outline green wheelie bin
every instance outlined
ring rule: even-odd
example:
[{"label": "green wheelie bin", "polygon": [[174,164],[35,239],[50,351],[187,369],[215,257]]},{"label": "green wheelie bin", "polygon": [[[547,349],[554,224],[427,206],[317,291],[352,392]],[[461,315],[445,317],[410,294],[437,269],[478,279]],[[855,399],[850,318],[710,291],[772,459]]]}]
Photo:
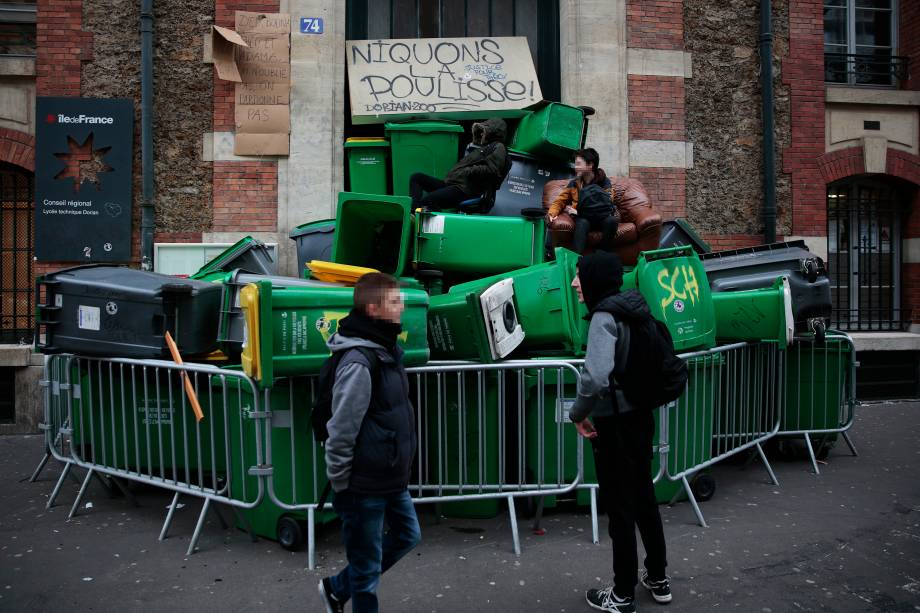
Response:
[{"label": "green wheelie bin", "polygon": [[[541,482],[551,487],[560,487],[573,481],[577,473],[577,446],[580,442],[578,434],[568,415],[577,394],[576,374],[567,369],[543,369],[543,377],[539,376],[541,369],[530,369],[523,373],[524,441],[525,481],[529,483]],[[585,442],[583,483],[596,483],[597,479],[590,443]],[[579,489],[575,494],[578,505],[584,506],[590,503],[590,492],[586,489]],[[514,409],[517,387],[513,381],[508,391],[510,409]],[[556,495],[543,496],[544,509],[555,507],[557,503]],[[539,395],[542,384],[543,394],[543,411],[540,415]]]},{"label": "green wheelie bin", "polygon": [[[843,427],[850,416],[849,406],[854,356],[852,342],[846,335],[835,331],[828,331],[822,344],[811,338],[798,338],[786,353],[786,376],[785,409],[782,414],[780,432],[832,430]],[[819,449],[832,445],[836,441],[837,433],[815,433],[814,438],[819,444]]]},{"label": "green wheelie bin", "polygon": [[677,352],[707,348],[715,346],[716,326],[712,298],[704,269],[699,257],[690,246],[681,246],[640,253],[636,267],[624,275],[623,290],[637,288],[648,302],[652,315],[667,325]]},{"label": "green wheelie bin", "polygon": [[[270,432],[261,434],[271,444],[263,447],[263,454],[270,450],[272,489],[278,500],[288,505],[303,505],[317,502],[327,482],[323,447],[313,439],[310,417],[315,388],[312,377],[279,378],[268,394],[270,405],[262,408],[272,412]],[[288,510],[276,503],[266,488],[262,501],[253,508],[243,509],[241,514],[257,536],[275,540],[285,549],[296,550],[303,545],[306,535],[307,512],[303,510]],[[257,478],[248,473],[249,466],[240,465],[240,457],[255,457],[255,430],[248,419],[241,434],[237,424],[233,424],[232,439],[245,447],[245,454],[235,454],[230,491],[241,497],[245,486],[247,496],[258,487]],[[333,511],[318,511],[314,517],[315,523],[325,523],[335,518]],[[251,401],[251,396],[240,398],[244,409]],[[239,522],[239,527],[245,529],[247,523]]]},{"label": "green wheelie bin", "polygon": [[586,313],[585,307],[578,302],[577,294],[571,286],[576,270],[577,254],[563,248],[556,248],[556,260],[479,280],[453,286],[447,293],[432,297],[429,313],[429,337],[433,356],[445,359],[478,359],[488,362],[503,358],[519,347],[520,355],[583,355],[588,323],[582,318]]},{"label": "green wheelie bin", "polygon": [[[428,373],[420,378],[412,377],[412,384],[421,386],[420,392],[425,399],[424,435],[419,442],[419,464],[427,472],[425,482],[443,484],[443,489],[432,494],[448,496],[452,495],[494,493],[499,477],[499,429],[501,405],[498,390],[499,372],[482,373],[484,392],[480,397],[479,379],[477,373],[445,374]],[[501,498],[482,499],[441,503],[440,512],[447,517],[492,518],[499,512]]]},{"label": "green wheelie bin", "polygon": [[333,242],[332,261],[336,263],[371,268],[398,277],[411,274],[411,255],[414,220],[411,214],[412,201],[409,197],[340,192],[338,198],[336,224]]},{"label": "green wheelie bin", "polygon": [[389,143],[386,139],[378,138],[354,137],[346,139],[344,147],[348,163],[349,175],[349,191],[353,192],[371,194],[388,194],[389,159],[390,147]]},{"label": "green wheelie bin", "polygon": [[543,213],[541,209],[529,217],[503,217],[446,213],[419,213],[415,243],[414,262],[418,270],[433,269],[475,278],[511,271],[544,262],[544,228]]},{"label": "green wheelie bin", "polygon": [[221,272],[228,272],[235,269],[241,269],[250,273],[273,275],[277,273],[277,265],[264,243],[250,236],[246,236],[209,261],[189,278],[199,280],[205,280],[210,273]]},{"label": "green wheelie bin", "polygon": [[585,117],[583,109],[551,101],[522,117],[514,135],[511,145],[513,149],[542,158],[549,158],[561,161],[570,161],[576,150],[582,147]]},{"label": "green wheelie bin", "polygon": [[781,348],[786,348],[792,342],[795,329],[792,306],[792,298],[788,278],[778,276],[772,287],[760,289],[718,292],[712,293],[716,327],[716,337],[720,342],[755,341],[776,341]]},{"label": "green wheelie bin", "polygon": [[[240,303],[244,316],[244,340],[241,360],[244,371],[264,388],[271,387],[275,377],[316,374],[330,354],[326,342],[337,329],[338,321],[345,317],[353,305],[354,288],[345,286],[301,287],[274,288],[271,281],[263,280],[244,287],[240,293]],[[424,291],[416,289],[402,289],[406,306],[403,316],[403,332],[398,339],[405,351],[404,360],[407,365],[417,365],[426,362],[429,356],[426,329],[428,296]]]},{"label": "green wheelie bin", "polygon": [[412,174],[419,172],[443,179],[458,159],[459,147],[459,137],[463,130],[459,123],[445,121],[427,120],[385,124],[385,135],[389,138],[391,146],[392,176],[393,194],[402,196],[409,195],[409,180]]},{"label": "green wheelie bin", "polygon": [[[682,481],[670,481],[666,475],[676,475],[712,459],[714,421],[716,408],[721,401],[721,383],[726,360],[722,353],[708,353],[687,359],[688,373],[687,387],[683,395],[667,409],[662,407],[655,410],[655,439],[659,445],[669,443],[666,472],[655,486],[656,497],[659,503],[669,502],[681,491],[678,501],[686,498],[686,492],[681,492]],[[661,410],[668,410],[668,437],[663,441],[660,430],[660,414]],[[660,466],[660,454],[655,454],[651,471],[656,475]],[[693,488],[697,475],[693,475],[687,478]]]},{"label": "green wheelie bin", "polygon": [[102,360],[74,358],[71,364],[71,379],[74,383],[71,408],[72,446],[82,459],[111,468],[133,471],[167,480],[205,483],[212,488],[225,475],[227,468],[227,442],[224,437],[225,424],[234,417],[232,411],[228,414],[223,403],[224,391],[221,379],[216,373],[209,381],[208,375],[191,373],[190,377],[205,418],[198,422],[187,398],[179,371],[156,367],[157,362],[151,362],[149,367],[138,367]]}]

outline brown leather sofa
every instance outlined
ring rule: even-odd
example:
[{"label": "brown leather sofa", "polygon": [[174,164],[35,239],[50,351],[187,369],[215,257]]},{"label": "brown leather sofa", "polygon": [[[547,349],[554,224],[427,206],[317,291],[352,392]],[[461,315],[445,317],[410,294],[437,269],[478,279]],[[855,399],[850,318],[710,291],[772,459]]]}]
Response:
[{"label": "brown leather sofa", "polygon": [[[653,250],[658,248],[662,227],[662,216],[654,211],[644,186],[637,180],[626,177],[610,177],[613,187],[613,199],[620,214],[620,221],[612,247],[625,265],[635,265],[641,251]],[[574,231],[574,221],[568,213],[563,212],[552,222],[547,224],[552,240],[552,247],[565,247],[571,249]],[[568,183],[568,179],[548,181],[544,186],[542,204],[544,211],[548,210],[555,199]],[[597,249],[602,239],[602,232],[592,230],[588,235],[586,252]]]}]

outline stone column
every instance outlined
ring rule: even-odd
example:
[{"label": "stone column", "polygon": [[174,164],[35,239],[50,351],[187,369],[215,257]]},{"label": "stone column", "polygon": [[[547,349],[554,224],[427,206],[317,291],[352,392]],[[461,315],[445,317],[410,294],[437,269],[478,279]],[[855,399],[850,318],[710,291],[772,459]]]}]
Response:
[{"label": "stone column", "polygon": [[[297,265],[293,242],[286,238],[292,228],[308,221],[334,217],[338,191],[344,188],[343,160],[345,73],[344,53],[346,9],[346,0],[282,0],[279,10],[292,14],[291,54],[291,119],[290,156],[279,161],[278,186],[278,233],[282,256],[280,264],[283,270],[293,273]],[[321,17],[324,22],[324,32],[320,34],[301,34],[300,17]]]},{"label": "stone column", "polygon": [[597,112],[589,121],[587,144],[598,150],[603,168],[611,175],[629,175],[629,139],[628,122],[626,0],[561,0],[560,5],[560,34],[562,101],[567,104],[593,106]]}]

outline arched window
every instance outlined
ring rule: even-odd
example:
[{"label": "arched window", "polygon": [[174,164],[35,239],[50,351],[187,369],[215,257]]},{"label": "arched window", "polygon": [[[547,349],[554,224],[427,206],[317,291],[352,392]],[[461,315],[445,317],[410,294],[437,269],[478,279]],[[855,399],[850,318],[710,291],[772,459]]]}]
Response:
[{"label": "arched window", "polygon": [[828,264],[831,277],[834,311],[831,325],[846,330],[877,330],[888,331],[901,330],[905,323],[909,323],[910,313],[902,312],[900,300],[901,240],[901,226],[907,200],[905,188],[896,180],[881,180],[857,177],[836,182],[827,187],[828,224]]},{"label": "arched window", "polygon": [[31,342],[33,326],[33,277],[32,270],[34,235],[33,212],[34,190],[34,176],[32,172],[8,163],[0,163],[0,343],[10,343]]}]

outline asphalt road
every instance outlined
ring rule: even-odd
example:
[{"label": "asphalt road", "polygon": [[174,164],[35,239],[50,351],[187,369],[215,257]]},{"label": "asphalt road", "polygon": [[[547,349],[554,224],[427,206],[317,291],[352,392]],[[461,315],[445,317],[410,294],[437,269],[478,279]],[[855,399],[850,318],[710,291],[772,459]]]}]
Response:
[{"label": "asphalt road", "polygon": [[[920,402],[860,406],[851,436],[861,456],[853,458],[841,443],[832,451],[819,476],[812,474],[808,461],[773,461],[780,487],[772,486],[759,463],[718,465],[713,472],[718,488],[714,498],[701,506],[710,527],[700,528],[686,503],[663,508],[674,596],[669,612],[735,610],[768,613],[792,611],[920,611]],[[79,486],[68,479],[55,507],[43,508],[61,467],[49,464],[37,484],[26,481],[42,453],[42,437],[0,436],[0,509],[0,611],[190,611],[239,610],[258,606],[271,611],[322,611],[315,583],[343,566],[344,555],[335,525],[319,530],[317,571],[307,571],[305,553],[288,553],[269,540],[252,543],[244,532],[222,528],[213,516],[206,525],[196,555],[184,555],[201,503],[189,498],[177,513],[169,539],[156,540],[171,496],[155,489],[138,491],[139,508],[122,498],[109,498],[97,484],[91,486],[79,515],[69,522],[65,518]],[[603,534],[600,545],[591,544],[589,515],[584,511],[565,506],[544,517],[545,535],[535,535],[521,516],[522,556],[513,555],[507,512],[488,520],[437,520],[430,508],[422,507],[423,544],[384,576],[379,593],[384,612],[588,611],[583,590],[611,581],[610,540]],[[654,611],[660,608],[643,592],[637,601],[641,611]]]}]

